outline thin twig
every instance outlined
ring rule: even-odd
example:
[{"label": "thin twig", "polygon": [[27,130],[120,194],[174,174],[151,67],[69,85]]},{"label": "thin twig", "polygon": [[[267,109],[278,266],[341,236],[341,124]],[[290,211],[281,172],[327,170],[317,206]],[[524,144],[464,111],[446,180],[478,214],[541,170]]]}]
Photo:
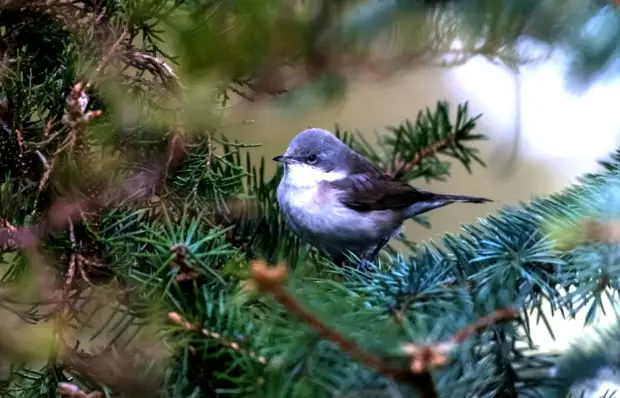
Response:
[{"label": "thin twig", "polygon": [[446,137],[422,149],[415,154],[411,160],[396,159],[394,163],[386,171],[386,173],[397,178],[404,176],[408,172],[421,164],[424,159],[434,156],[438,152],[442,150],[455,140],[456,133],[452,132]]},{"label": "thin twig", "polygon": [[198,333],[210,338],[214,339],[217,343],[230,348],[236,351],[241,352],[247,355],[251,358],[262,364],[266,364],[266,359],[257,353],[243,348],[238,342],[224,338],[219,333],[213,332],[205,328],[200,328],[199,326],[195,325],[188,321],[179,314],[175,312],[168,313],[168,320],[173,323],[182,327],[187,330]]},{"label": "thin twig", "polygon": [[63,300],[65,301],[63,311],[63,316],[66,316],[69,310],[69,304],[68,306],[69,297],[69,293],[73,284],[75,276],[77,264],[76,250],[77,246],[73,222],[71,219],[68,219],[69,233],[69,237],[71,244],[71,251],[69,263],[65,280],[63,292]]},{"label": "thin twig", "polygon": [[56,156],[52,157],[51,161],[48,161],[45,157],[41,152],[37,150],[36,153],[43,164],[45,170],[41,179],[38,186],[38,193],[42,193],[52,173],[54,164],[55,164]]},{"label": "thin twig", "polygon": [[159,76],[162,82],[174,82],[178,88],[183,88],[180,80],[172,67],[163,60],[154,56],[135,49],[130,49],[125,55],[127,63],[128,64],[140,69],[145,69],[155,76]]},{"label": "thin twig", "polygon": [[504,309],[501,309],[494,312],[479,319],[473,323],[463,328],[452,336],[451,341],[456,344],[460,344],[475,334],[479,333],[491,326],[510,321],[516,319],[518,316],[518,310],[511,308]]},{"label": "thin twig", "polygon": [[411,357],[410,369],[413,373],[422,374],[434,369],[448,365],[449,359],[449,354],[459,345],[472,336],[484,330],[493,325],[513,320],[518,316],[518,311],[511,308],[498,310],[482,318],[460,330],[449,339],[445,341],[428,345],[423,345],[410,343],[403,345],[402,351]]}]

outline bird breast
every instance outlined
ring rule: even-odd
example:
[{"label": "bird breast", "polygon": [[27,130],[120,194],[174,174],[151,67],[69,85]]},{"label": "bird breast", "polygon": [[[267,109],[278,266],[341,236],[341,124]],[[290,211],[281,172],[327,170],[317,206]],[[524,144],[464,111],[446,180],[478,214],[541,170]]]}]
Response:
[{"label": "bird breast", "polygon": [[341,204],[336,196],[336,191],[325,188],[325,184],[320,184],[309,187],[292,186],[283,181],[278,188],[278,200],[285,221],[292,231],[315,246],[322,247],[328,251],[337,252],[344,250],[355,252],[367,250],[387,235],[392,234],[401,226],[392,213],[384,211],[359,212],[351,209]]}]

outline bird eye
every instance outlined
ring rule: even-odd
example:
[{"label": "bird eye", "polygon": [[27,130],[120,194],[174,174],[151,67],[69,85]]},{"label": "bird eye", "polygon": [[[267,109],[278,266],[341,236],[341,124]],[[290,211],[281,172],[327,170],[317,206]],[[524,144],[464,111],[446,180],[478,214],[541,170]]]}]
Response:
[{"label": "bird eye", "polygon": [[318,157],[317,156],[313,154],[313,155],[308,156],[307,160],[309,164],[310,163],[313,164],[314,162],[315,164],[318,159]]}]

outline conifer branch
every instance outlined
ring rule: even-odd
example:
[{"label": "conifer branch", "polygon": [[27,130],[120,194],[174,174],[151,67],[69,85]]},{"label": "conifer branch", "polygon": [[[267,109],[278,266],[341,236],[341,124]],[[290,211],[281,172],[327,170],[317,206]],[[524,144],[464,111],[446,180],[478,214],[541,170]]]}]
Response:
[{"label": "conifer branch", "polygon": [[516,319],[518,316],[518,311],[513,308],[507,308],[505,309],[501,309],[494,312],[481,318],[469,325],[468,325],[453,335],[451,341],[456,344],[460,344],[475,334],[479,333],[488,328],[494,325],[507,322]]},{"label": "conifer branch", "polygon": [[[52,154],[50,160],[39,150],[34,151],[44,167],[44,171],[38,185],[38,190],[39,194],[43,191],[54,169],[58,156],[69,148],[75,149],[82,154],[86,149],[86,138],[85,136],[88,122],[102,114],[101,110],[86,111],[89,101],[89,97],[86,92],[86,86],[82,83],[78,81],[71,89],[65,100],[65,113],[62,121],[68,129],[69,133],[67,137],[59,145]],[[46,135],[49,133],[50,124],[48,121],[45,131]]]},{"label": "conifer branch", "polygon": [[287,267],[283,263],[271,268],[260,262],[254,262],[251,269],[254,282],[259,291],[270,294],[294,316],[299,318],[318,332],[321,337],[334,343],[344,352],[361,363],[383,375],[408,384],[418,388],[423,398],[438,398],[430,373],[426,372],[419,372],[415,373],[408,370],[390,365],[381,358],[369,352],[339,332],[327,326],[313,314],[307,310],[292,296],[282,286],[288,275]]},{"label": "conifer branch", "polygon": [[386,171],[386,173],[395,177],[396,178],[400,178],[418,166],[426,159],[434,156],[439,152],[447,148],[451,144],[455,142],[456,136],[456,132],[451,132],[445,137],[421,149],[409,160],[403,159],[399,156]]},{"label": "conifer branch", "polygon": [[59,198],[52,204],[40,223],[30,227],[19,227],[13,226],[0,228],[0,247],[8,247],[12,242],[22,249],[36,247],[41,237],[68,227],[69,222],[79,220],[84,213],[88,213],[98,209],[107,208],[127,199],[138,200],[149,196],[153,188],[159,181],[163,168],[156,165],[149,169],[140,171],[129,177],[119,184],[110,186],[104,190],[96,197],[85,199],[72,200],[67,197]]},{"label": "conifer branch", "polygon": [[407,355],[411,356],[411,371],[416,374],[423,373],[447,365],[449,361],[449,354],[457,346],[461,344],[474,335],[493,325],[509,321],[514,319],[518,316],[518,312],[514,309],[501,309],[476,321],[457,332],[451,338],[446,341],[429,345],[407,344],[403,345],[402,349]]},{"label": "conifer branch", "polygon": [[162,82],[166,83],[171,82],[175,85],[172,86],[173,92],[184,88],[181,81],[171,66],[161,58],[154,56],[138,50],[129,44],[127,44],[127,50],[125,53],[125,59],[128,65],[130,65],[140,69],[148,70],[152,74],[159,77]]},{"label": "conifer branch", "polygon": [[[79,38],[98,36],[100,40],[94,43],[100,47],[101,58],[96,67],[93,74],[83,86],[89,88],[95,80],[101,75],[108,64],[115,60],[122,60],[126,66],[132,66],[141,70],[147,70],[155,76],[159,77],[164,82],[174,82],[177,87],[181,87],[181,83],[173,68],[160,58],[135,48],[130,41],[127,29],[120,29],[120,33],[111,26],[102,22],[105,10],[98,14],[90,11],[86,8],[79,6],[77,1],[69,0],[50,0],[43,2],[10,2],[3,7],[28,7],[39,11],[44,10],[54,15],[62,24]],[[90,40],[87,44],[94,44]]]},{"label": "conifer branch", "polygon": [[[376,370],[382,374],[402,382],[415,380],[414,384],[421,389],[424,396],[432,397],[436,396],[429,371],[445,366],[449,363],[449,353],[456,347],[472,336],[495,324],[506,322],[515,319],[519,313],[514,309],[502,309],[484,317],[458,331],[449,340],[429,345],[405,344],[402,348],[403,352],[411,357],[410,368],[411,375],[386,363],[382,359],[367,351],[335,330],[328,327],[307,310],[282,287],[287,275],[287,267],[281,264],[272,268],[262,263],[256,262],[252,265],[253,280],[260,291],[270,294],[293,315],[301,319],[318,332],[324,338],[335,343],[341,350],[365,365]],[[420,379],[413,379],[412,375],[420,376]]]}]

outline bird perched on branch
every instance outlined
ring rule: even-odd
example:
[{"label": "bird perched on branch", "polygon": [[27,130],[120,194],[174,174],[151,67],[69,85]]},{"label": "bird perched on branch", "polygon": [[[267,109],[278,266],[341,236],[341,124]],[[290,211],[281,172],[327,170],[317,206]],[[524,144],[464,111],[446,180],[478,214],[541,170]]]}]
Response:
[{"label": "bird perched on branch", "polygon": [[341,260],[349,252],[362,259],[371,261],[378,253],[399,230],[406,219],[455,202],[484,203],[491,199],[468,196],[439,194],[418,189],[383,172],[364,157],[351,149],[343,142],[330,132],[319,128],[310,128],[299,133],[290,143],[285,153],[272,159],[284,165],[284,174],[277,190],[277,197],[282,215],[288,227],[303,240]]}]

